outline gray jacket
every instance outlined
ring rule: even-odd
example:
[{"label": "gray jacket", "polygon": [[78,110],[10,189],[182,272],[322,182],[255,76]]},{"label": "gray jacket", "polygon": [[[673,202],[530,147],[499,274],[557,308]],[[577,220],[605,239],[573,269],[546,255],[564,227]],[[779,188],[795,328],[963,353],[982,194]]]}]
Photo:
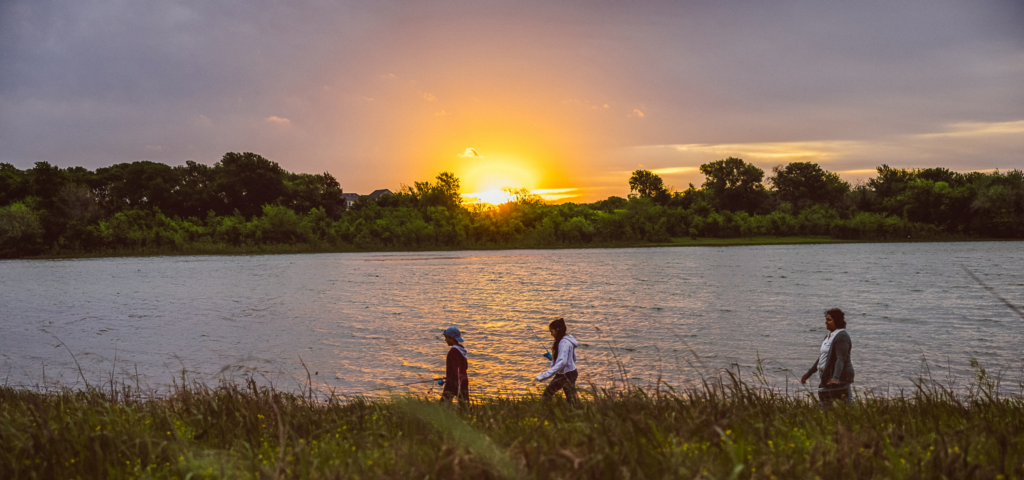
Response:
[{"label": "gray jacket", "polygon": [[[819,387],[823,388],[831,381],[835,381],[841,384],[848,384],[854,382],[854,370],[850,356],[852,345],[852,341],[847,331],[844,330],[836,334],[832,341],[827,362],[821,376]],[[818,362],[817,359],[807,373],[807,377],[818,371]]]}]

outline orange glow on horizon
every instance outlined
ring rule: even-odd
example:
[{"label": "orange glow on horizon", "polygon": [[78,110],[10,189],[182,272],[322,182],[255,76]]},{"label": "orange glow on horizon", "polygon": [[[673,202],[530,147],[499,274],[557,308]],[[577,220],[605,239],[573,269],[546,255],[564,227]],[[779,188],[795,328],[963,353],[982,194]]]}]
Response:
[{"label": "orange glow on horizon", "polygon": [[[521,82],[503,78],[484,83],[477,81],[431,92],[438,98],[431,102],[423,102],[421,116],[407,125],[414,128],[406,138],[409,146],[414,146],[419,172],[413,172],[418,178],[431,177],[442,171],[452,172],[460,181],[460,189],[464,197],[487,198],[481,202],[501,204],[507,200],[502,188],[524,188],[531,191],[568,185],[579,180],[575,172],[575,148],[571,139],[579,138],[580,123],[566,117],[557,109],[552,110],[544,96],[527,95]],[[436,108],[443,108],[448,114],[441,116],[433,115]]]},{"label": "orange glow on horizon", "polygon": [[463,199],[462,204],[483,204],[495,206],[508,202],[508,198],[505,192],[499,189],[495,190],[490,190],[481,192],[467,193],[462,194]]},{"label": "orange glow on horizon", "polygon": [[526,189],[548,203],[579,196],[578,188],[543,188],[555,182],[565,185],[566,181],[562,168],[553,161],[552,154],[539,145],[520,139],[521,143],[511,147],[508,139],[485,137],[485,142],[467,143],[461,146],[448,148],[448,159],[437,162],[448,167],[459,179],[464,204],[500,205],[508,202],[512,198],[506,189]]},{"label": "orange glow on horizon", "polygon": [[485,191],[500,190],[505,187],[525,188],[532,189],[537,188],[546,177],[545,172],[531,161],[500,155],[494,155],[481,158],[475,158],[469,159],[458,174],[464,190],[480,192]]},{"label": "orange glow on horizon", "polygon": [[[480,192],[468,193],[462,194],[463,198],[463,204],[478,204],[495,206],[510,202],[510,195],[502,189],[494,189]],[[576,188],[561,188],[557,189],[540,189],[530,190],[530,193],[536,195],[546,202],[555,202],[581,196],[580,189]]]},{"label": "orange glow on horizon", "polygon": [[580,188],[560,188],[558,189],[540,189],[531,191],[531,193],[538,195],[544,200],[548,202],[553,202],[581,196],[582,194]]}]

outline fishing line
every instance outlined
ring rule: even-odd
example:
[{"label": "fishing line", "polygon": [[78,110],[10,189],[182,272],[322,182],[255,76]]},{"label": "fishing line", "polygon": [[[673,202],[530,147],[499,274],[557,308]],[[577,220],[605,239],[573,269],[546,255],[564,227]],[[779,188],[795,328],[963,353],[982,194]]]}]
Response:
[{"label": "fishing line", "polygon": [[1010,303],[1010,302],[997,293],[994,288],[984,283],[982,280],[963,264],[959,266],[975,281],[996,298],[1013,311],[1024,320],[1024,311]]}]

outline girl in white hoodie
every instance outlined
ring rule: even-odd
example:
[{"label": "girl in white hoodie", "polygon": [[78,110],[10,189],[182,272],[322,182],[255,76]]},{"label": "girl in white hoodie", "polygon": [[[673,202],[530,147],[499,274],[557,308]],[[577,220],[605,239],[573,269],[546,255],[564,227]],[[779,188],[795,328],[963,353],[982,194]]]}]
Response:
[{"label": "girl in white hoodie", "polygon": [[578,402],[575,385],[578,377],[575,349],[579,342],[572,336],[566,333],[567,328],[563,318],[558,318],[549,324],[550,333],[555,339],[551,349],[554,353],[551,368],[536,377],[536,381],[542,381],[550,377],[554,377],[544,391],[542,399],[546,401],[550,400],[556,392],[560,390],[564,391],[566,398],[571,405]]}]

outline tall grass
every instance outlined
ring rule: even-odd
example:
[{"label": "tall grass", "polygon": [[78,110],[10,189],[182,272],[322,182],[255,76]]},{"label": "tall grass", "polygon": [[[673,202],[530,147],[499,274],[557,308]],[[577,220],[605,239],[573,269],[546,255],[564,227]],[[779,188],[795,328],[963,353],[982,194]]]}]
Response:
[{"label": "tall grass", "polygon": [[461,406],[445,406],[417,397],[317,399],[314,392],[286,393],[250,382],[212,387],[184,380],[165,396],[142,395],[127,385],[43,393],[0,386],[0,478],[682,478],[1024,478],[1024,407],[1019,397],[1005,398],[986,384],[962,393],[921,383],[916,391],[894,397],[865,396],[822,413],[813,398],[790,396],[728,376],[682,392],[667,388],[621,390],[588,389],[577,408],[560,401],[545,403],[537,398],[496,397]]}]

